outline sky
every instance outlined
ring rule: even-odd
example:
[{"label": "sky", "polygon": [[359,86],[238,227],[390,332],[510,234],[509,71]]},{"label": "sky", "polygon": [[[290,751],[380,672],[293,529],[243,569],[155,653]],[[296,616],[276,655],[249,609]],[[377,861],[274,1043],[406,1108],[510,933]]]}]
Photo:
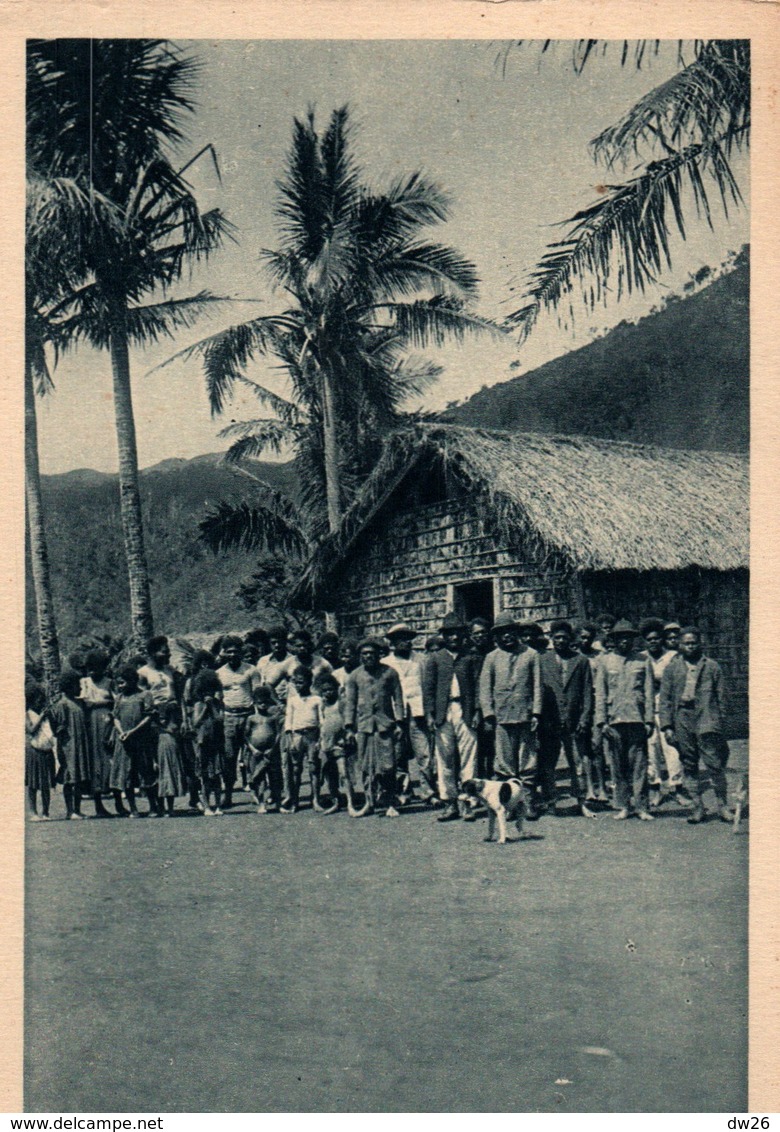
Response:
[{"label": "sky", "polygon": [[[452,198],[452,218],[428,232],[431,238],[456,248],[475,262],[481,282],[478,312],[498,320],[522,304],[523,282],[548,244],[562,235],[558,224],[595,199],[597,184],[623,176],[594,165],[587,142],[677,69],[675,44],[641,70],[620,67],[617,50],[591,62],[579,76],[572,70],[570,44],[560,43],[542,57],[537,44],[510,53],[506,67],[501,66],[502,43],[483,41],[274,41],[193,41],[178,44],[201,59],[197,110],[190,120],[181,163],[210,142],[218,153],[221,181],[208,158],[201,159],[189,174],[202,208],[219,206],[236,227],[237,243],[228,244],[193,275],[182,295],[204,288],[238,300],[174,339],[130,354],[140,466],[222,450],[230,443],[217,434],[229,421],[266,415],[244,394],[220,418],[211,419],[197,360],[159,365],[191,343],[247,317],[280,309],[283,298],[271,290],[258,259],[261,249],[275,247],[275,181],[282,173],[295,118],[313,105],[321,127],[333,109],[348,103],[354,127],[354,151],[367,181],[379,191],[398,176],[421,170],[446,189]],[[579,316],[573,328],[561,327],[554,315],[542,318],[526,343],[477,339],[430,354],[445,369],[435,387],[406,407],[439,409],[582,345],[623,319],[640,318],[705,264],[716,267],[750,238],[747,207],[726,220],[715,215],[714,230],[692,222],[687,241],[673,240],[674,267],[643,295]],[[54,375],[57,390],[38,405],[41,470],[48,474],[86,467],[109,473],[117,468],[109,354],[83,347],[61,360]],[[261,361],[251,375],[284,395],[287,389],[284,373]],[[747,199],[747,166],[740,183]]]}]

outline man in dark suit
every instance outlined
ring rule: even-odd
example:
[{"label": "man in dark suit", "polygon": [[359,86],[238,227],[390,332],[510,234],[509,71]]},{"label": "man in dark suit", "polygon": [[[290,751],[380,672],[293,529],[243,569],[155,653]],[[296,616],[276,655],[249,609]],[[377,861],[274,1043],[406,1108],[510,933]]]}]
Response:
[{"label": "man in dark suit", "polygon": [[[437,820],[446,822],[459,819],[460,814],[458,808],[459,782],[476,777],[477,731],[480,720],[477,687],[480,659],[467,648],[466,627],[458,616],[452,613],[445,616],[441,629],[444,647],[430,654],[423,670],[423,703],[429,734],[434,736],[435,755],[439,796],[446,807]],[[471,816],[470,808],[466,813]]]},{"label": "man in dark suit", "polygon": [[535,817],[533,801],[537,770],[536,734],[542,705],[542,698],[539,654],[520,640],[521,625],[511,612],[501,612],[494,623],[494,635],[497,646],[484,660],[480,677],[480,701],[485,722],[495,727],[495,773],[497,777],[517,777],[522,784],[524,799],[529,818]]},{"label": "man in dark suit", "polygon": [[556,790],[555,771],[562,746],[568,764],[572,791],[584,817],[596,817],[586,804],[587,789],[589,781],[590,737],[593,709],[593,684],[589,659],[573,649],[574,629],[567,621],[554,621],[550,630],[553,648],[540,657],[543,692],[542,713],[539,730],[540,749],[538,774],[543,803],[554,808]]},{"label": "man in dark suit", "polygon": [[346,733],[356,740],[358,762],[361,768],[369,809],[375,804],[386,805],[386,817],[399,816],[396,805],[395,742],[404,713],[402,691],[398,675],[394,669],[380,663],[382,643],[374,638],[368,638],[359,644],[360,665],[347,676],[344,688],[344,721]]},{"label": "man in dark suit", "polygon": [[729,754],[729,748],[724,736],[725,695],[721,668],[715,661],[703,656],[700,631],[694,627],[686,627],[680,633],[679,653],[665,668],[661,682],[659,709],[659,722],[667,740],[679,749],[684,785],[693,800],[694,808],[687,821],[692,824],[701,823],[705,817],[699,771],[700,757],[710,777],[718,806],[718,816],[725,822],[732,822],[734,812],[728,808],[725,769]]}]

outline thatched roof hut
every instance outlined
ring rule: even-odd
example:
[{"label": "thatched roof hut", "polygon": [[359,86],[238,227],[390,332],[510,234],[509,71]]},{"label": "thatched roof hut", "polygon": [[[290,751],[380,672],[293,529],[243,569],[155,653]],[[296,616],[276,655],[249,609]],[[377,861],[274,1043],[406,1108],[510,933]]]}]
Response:
[{"label": "thatched roof hut", "polygon": [[[295,594],[296,603],[336,611],[345,630],[380,632],[402,617],[423,634],[435,631],[444,613],[453,608],[467,615],[511,609],[542,623],[558,616],[586,617],[605,607],[632,619],[652,614],[702,622],[712,647],[721,638],[721,653],[746,656],[749,537],[749,478],[747,458],[737,454],[663,449],[585,437],[498,432],[427,423],[402,430],[388,438],[382,456],[336,533],[325,541],[307,567]],[[746,678],[738,677],[746,701]]]}]

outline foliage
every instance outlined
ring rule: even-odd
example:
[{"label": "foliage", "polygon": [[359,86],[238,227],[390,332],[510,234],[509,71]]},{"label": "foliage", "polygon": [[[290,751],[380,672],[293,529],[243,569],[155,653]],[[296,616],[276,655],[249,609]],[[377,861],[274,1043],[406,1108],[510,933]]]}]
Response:
[{"label": "foliage", "polygon": [[[301,483],[301,512],[296,522],[282,503],[269,493],[261,505],[231,513],[224,507],[205,521],[203,534],[216,549],[231,545],[273,545],[280,537],[280,524],[289,524],[292,543],[315,541],[328,527],[328,475],[335,475],[339,509],[347,505],[378,455],[381,437],[399,422],[406,398],[424,392],[440,370],[411,351],[477,332],[501,333],[498,328],[469,309],[479,284],[474,266],[452,249],[423,237],[424,230],[447,219],[451,201],[440,187],[418,172],[398,179],[381,195],[368,188],[353,155],[348,109],[335,110],[324,133],[317,132],[313,113],[294,121],[293,140],[275,202],[280,246],[261,255],[273,283],[292,302],[285,310],[230,327],[175,356],[202,360],[212,412],[221,414],[236,385],[249,386],[269,416],[228,426],[222,434],[234,440],[228,459],[235,462],[290,448]],[[247,376],[247,366],[260,356],[272,359],[289,377],[291,396],[287,400]],[[331,396],[337,452],[335,469],[326,460],[328,425],[325,397]]]},{"label": "foliage", "polygon": [[[750,145],[750,45],[748,40],[696,40],[691,46],[693,58],[686,62],[686,46],[677,47],[681,71],[640,99],[623,117],[591,141],[592,156],[610,172],[636,161],[639,170],[626,181],[604,184],[599,198],[563,223],[569,228],[563,238],[552,243],[536,268],[531,271],[524,305],[509,316],[507,322],[525,338],[543,309],[559,309],[566,301],[569,317],[573,317],[573,292],[578,289],[588,310],[614,292],[617,298],[645,288],[665,266],[671,266],[670,234],[675,230],[686,239],[691,199],[697,220],[711,225],[715,200],[726,215],[743,201],[732,163],[735,154]],[[605,52],[607,44],[592,39],[575,42],[573,64],[580,73],[590,58]],[[620,62],[624,65],[632,54],[636,67],[659,50],[659,42],[640,41],[632,46],[624,40]]]}]

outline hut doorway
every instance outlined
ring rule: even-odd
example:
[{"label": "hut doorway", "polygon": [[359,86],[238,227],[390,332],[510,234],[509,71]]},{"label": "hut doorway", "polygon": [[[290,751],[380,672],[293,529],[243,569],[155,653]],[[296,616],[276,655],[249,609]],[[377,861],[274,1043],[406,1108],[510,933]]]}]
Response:
[{"label": "hut doorway", "polygon": [[453,611],[466,622],[476,617],[485,618],[491,625],[494,619],[494,583],[492,579],[486,579],[453,586],[453,600],[452,605]]}]

